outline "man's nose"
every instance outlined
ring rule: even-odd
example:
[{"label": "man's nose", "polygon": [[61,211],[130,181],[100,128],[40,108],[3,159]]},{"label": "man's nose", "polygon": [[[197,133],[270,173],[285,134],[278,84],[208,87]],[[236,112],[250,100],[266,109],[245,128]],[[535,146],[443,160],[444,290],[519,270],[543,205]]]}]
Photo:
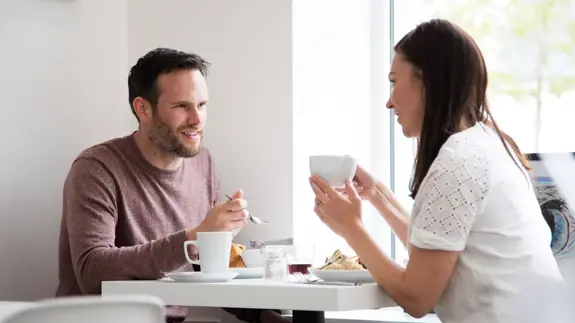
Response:
[{"label": "man's nose", "polygon": [[188,122],[188,124],[191,124],[196,125],[201,123],[201,118],[200,113],[197,107],[196,107],[189,109]]}]

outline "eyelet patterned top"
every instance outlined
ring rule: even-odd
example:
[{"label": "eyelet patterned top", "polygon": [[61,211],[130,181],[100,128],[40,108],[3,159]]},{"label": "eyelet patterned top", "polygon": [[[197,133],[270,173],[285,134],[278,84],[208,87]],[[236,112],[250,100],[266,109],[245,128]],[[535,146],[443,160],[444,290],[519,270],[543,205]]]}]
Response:
[{"label": "eyelet patterned top", "polygon": [[549,229],[543,217],[528,175],[524,168],[520,169],[509,155],[494,130],[479,122],[474,126],[451,136],[442,147],[422,183],[415,200],[408,236],[409,243],[419,248],[461,252],[449,282],[435,310],[442,323],[481,322],[512,322],[516,316],[522,293],[526,292],[527,285],[534,282],[563,281],[550,247],[551,237]]}]

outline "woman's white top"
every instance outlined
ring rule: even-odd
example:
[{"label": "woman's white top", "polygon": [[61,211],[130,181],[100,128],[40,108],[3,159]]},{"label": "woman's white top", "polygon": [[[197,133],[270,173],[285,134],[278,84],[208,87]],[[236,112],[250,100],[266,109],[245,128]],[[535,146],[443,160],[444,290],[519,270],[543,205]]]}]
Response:
[{"label": "woman's white top", "polygon": [[[551,232],[543,217],[529,177],[523,168],[519,169],[504,147],[496,132],[479,122],[474,126],[451,136],[441,148],[422,183],[415,200],[408,237],[409,243],[417,248],[461,252],[449,282],[435,310],[442,323],[480,323],[515,322],[521,305],[544,306],[538,299],[539,304],[518,304],[545,297],[543,290],[536,291],[534,286],[548,286],[550,281],[561,282],[562,278],[550,248]],[[533,298],[524,296],[533,293]]]}]

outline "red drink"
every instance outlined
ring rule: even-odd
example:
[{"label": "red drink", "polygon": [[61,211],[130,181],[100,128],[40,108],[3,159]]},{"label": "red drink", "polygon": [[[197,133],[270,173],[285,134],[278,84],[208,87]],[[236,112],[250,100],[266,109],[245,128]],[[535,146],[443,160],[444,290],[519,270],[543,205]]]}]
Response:
[{"label": "red drink", "polygon": [[305,275],[309,274],[309,270],[308,272],[309,267],[311,267],[311,264],[297,264],[291,263],[293,264],[289,264],[288,267],[289,274],[293,274],[297,272],[298,272]]}]

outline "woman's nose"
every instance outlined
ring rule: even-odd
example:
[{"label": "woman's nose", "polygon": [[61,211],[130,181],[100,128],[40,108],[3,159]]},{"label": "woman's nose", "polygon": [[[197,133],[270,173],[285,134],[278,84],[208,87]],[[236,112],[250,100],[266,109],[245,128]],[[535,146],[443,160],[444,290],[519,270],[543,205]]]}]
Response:
[{"label": "woman's nose", "polygon": [[394,107],[394,105],[391,99],[391,97],[390,97],[387,102],[386,104],[386,108],[391,109],[395,108]]}]

